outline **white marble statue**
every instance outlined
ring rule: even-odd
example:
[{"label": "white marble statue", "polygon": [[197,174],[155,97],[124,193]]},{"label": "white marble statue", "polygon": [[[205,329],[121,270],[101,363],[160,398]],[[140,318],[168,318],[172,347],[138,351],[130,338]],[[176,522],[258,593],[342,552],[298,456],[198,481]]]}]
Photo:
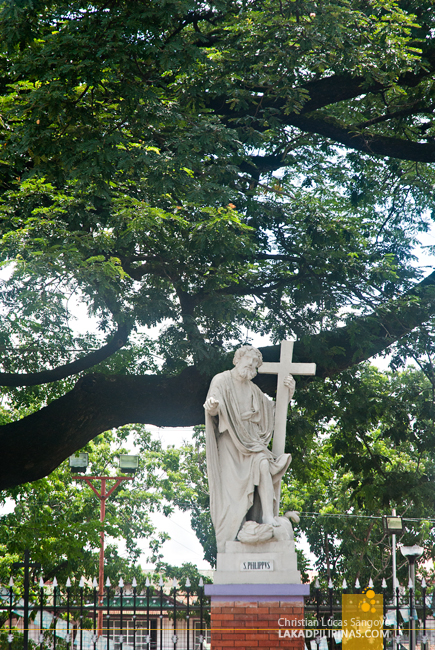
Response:
[{"label": "white marble statue", "polygon": [[[287,518],[278,517],[280,486],[281,478],[291,463],[291,455],[284,453],[275,455],[267,448],[274,432],[275,404],[251,380],[263,362],[261,352],[252,346],[244,346],[236,351],[233,361],[235,368],[216,375],[212,380],[204,407],[206,414],[206,443],[211,515],[216,535],[218,552],[224,552],[226,542],[238,539],[244,542],[260,543],[275,536],[277,540],[291,537],[291,526]],[[287,389],[287,406],[295,391],[295,381],[290,373],[282,380]]]}]

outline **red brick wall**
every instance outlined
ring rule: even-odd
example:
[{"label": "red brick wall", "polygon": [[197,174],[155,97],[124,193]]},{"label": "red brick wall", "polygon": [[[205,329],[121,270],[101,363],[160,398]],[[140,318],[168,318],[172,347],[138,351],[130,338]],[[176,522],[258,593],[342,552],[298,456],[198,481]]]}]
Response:
[{"label": "red brick wall", "polygon": [[[237,648],[241,650],[248,650],[285,648],[289,650],[304,650],[304,641],[303,637],[289,638],[292,633],[290,622],[302,620],[304,615],[303,602],[260,601],[256,602],[234,601],[216,601],[212,599],[211,614],[211,644],[212,650],[225,650],[229,648]],[[288,619],[286,624],[281,620],[281,625],[277,624],[279,619]],[[302,623],[296,633],[303,628]]]}]

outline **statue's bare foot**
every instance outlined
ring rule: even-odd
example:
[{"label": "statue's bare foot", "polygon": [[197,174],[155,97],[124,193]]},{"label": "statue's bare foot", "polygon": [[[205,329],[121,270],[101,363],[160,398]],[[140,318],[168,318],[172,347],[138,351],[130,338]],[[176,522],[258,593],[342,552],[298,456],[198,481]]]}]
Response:
[{"label": "statue's bare foot", "polygon": [[263,524],[268,524],[276,527],[280,525],[280,524],[273,516],[271,517],[263,517]]}]

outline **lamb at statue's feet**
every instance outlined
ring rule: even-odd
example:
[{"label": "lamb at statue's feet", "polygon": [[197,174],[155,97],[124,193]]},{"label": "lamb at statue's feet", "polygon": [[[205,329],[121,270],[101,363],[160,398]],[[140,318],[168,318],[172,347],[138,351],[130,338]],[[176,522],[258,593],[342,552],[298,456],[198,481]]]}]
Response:
[{"label": "lamb at statue's feet", "polygon": [[238,541],[249,544],[257,544],[266,542],[273,539],[277,541],[294,540],[293,528],[289,520],[299,521],[298,512],[291,512],[287,512],[285,516],[278,517],[274,518],[274,523],[260,523],[253,521],[246,521],[241,528],[237,537]]}]

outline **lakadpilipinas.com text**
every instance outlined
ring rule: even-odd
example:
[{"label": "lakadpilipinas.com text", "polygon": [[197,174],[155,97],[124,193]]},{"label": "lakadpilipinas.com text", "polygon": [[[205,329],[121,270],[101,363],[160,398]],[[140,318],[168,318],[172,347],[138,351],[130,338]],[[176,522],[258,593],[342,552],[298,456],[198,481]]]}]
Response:
[{"label": "lakadpilipinas.com text", "polygon": [[339,635],[343,638],[350,639],[380,639],[388,639],[393,632],[389,629],[383,629],[383,620],[370,620],[350,619],[350,621],[343,621],[335,619],[328,619],[324,617],[318,621],[303,619],[288,619],[281,617],[278,621],[278,634],[279,638],[314,638],[318,637],[335,638]]}]

